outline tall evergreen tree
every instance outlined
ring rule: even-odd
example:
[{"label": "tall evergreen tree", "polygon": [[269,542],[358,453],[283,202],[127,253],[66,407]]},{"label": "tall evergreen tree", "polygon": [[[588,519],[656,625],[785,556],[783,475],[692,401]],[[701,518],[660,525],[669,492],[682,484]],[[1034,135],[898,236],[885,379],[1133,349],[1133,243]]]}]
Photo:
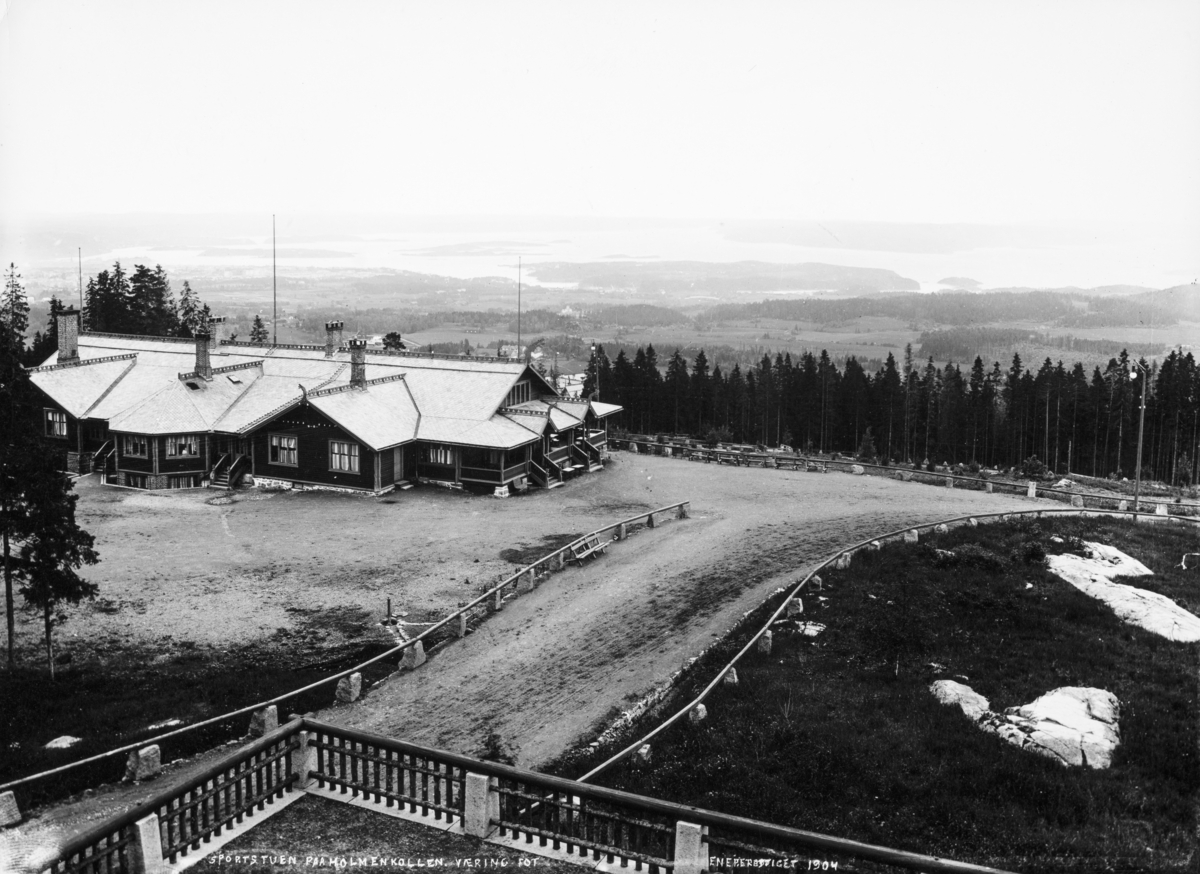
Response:
[{"label": "tall evergreen tree", "polygon": [[[250,336],[250,341],[255,344],[267,344],[269,337],[267,329],[260,315],[256,314],[253,321]],[[404,350],[405,346],[397,332],[392,332],[384,337],[384,348]]]},{"label": "tall evergreen tree", "polygon": [[24,350],[25,335],[29,326],[29,306],[24,287],[21,281],[21,276],[17,271],[14,263],[10,263],[9,269],[5,272],[5,284],[2,301],[0,301],[0,317],[3,321],[4,330],[8,333],[17,349]]}]

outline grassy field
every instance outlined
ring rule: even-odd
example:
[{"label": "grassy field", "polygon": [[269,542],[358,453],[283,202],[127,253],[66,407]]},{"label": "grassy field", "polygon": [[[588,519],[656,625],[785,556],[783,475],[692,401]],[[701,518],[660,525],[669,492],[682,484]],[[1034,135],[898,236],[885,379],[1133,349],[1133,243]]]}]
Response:
[{"label": "grassy field", "polygon": [[[817,640],[778,634],[770,657],[754,653],[738,666],[739,685],[719,687],[707,701],[709,718],[696,726],[682,722],[654,741],[652,764],[621,765],[598,778],[598,782],[698,806],[879,844],[1026,871],[1177,871],[1194,863],[1200,764],[1197,758],[1197,674],[1200,646],[1173,644],[1117,620],[1111,611],[1047,572],[1039,557],[1068,548],[1049,541],[1053,533],[1110,543],[1140,559],[1156,572],[1136,584],[1169,596],[1193,612],[1200,613],[1196,574],[1178,569],[1179,555],[1196,549],[1196,530],[1059,519],[957,529],[930,542],[943,550],[978,544],[973,560],[940,568],[929,545],[893,545],[856,555],[851,569],[824,573],[825,591],[805,597],[805,618],[827,623],[828,631]],[[957,678],[988,698],[995,711],[1029,702],[1055,687],[1092,686],[1110,690],[1121,700],[1120,742],[1110,770],[1070,769],[1005,743],[973,726],[957,709],[938,704],[927,688],[935,677]],[[687,701],[731,654],[732,641],[700,661],[678,692],[677,702]],[[560,762],[556,769],[577,776],[601,759],[588,755]]]}]

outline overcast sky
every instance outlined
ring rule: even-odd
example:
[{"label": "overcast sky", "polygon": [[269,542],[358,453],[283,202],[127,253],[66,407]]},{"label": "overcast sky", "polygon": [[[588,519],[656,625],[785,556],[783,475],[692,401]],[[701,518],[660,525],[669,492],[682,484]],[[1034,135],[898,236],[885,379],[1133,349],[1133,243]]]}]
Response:
[{"label": "overcast sky", "polygon": [[72,2],[9,0],[0,36],[0,208],[9,222],[31,212],[385,212],[402,214],[723,217],[929,222],[1111,221],[1167,225],[1195,242],[1200,232],[1200,2],[771,2],[683,3],[387,2]]}]

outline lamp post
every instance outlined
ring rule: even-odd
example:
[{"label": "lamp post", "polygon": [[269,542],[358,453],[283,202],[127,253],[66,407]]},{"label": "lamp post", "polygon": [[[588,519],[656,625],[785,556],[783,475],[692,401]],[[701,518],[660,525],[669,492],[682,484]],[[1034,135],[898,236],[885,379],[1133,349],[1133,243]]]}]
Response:
[{"label": "lamp post", "polygon": [[600,377],[599,362],[597,356],[597,343],[593,341],[591,348],[592,359],[595,377],[595,381],[594,392],[597,400],[599,400],[600,384]]},{"label": "lamp post", "polygon": [[1136,378],[1140,370],[1142,388],[1141,397],[1135,478],[1135,502],[1134,509],[1135,513],[1140,511],[1140,485],[1142,465],[1142,460],[1144,425],[1145,412],[1149,372],[1143,365],[1137,362],[1131,362],[1139,371],[1134,371],[1133,376]]}]

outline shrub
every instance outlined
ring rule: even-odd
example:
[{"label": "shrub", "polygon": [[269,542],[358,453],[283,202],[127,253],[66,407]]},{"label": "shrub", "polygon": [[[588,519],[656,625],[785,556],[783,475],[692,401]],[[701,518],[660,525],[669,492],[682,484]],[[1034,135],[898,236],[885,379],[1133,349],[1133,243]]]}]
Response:
[{"label": "shrub", "polygon": [[1035,454],[1026,459],[1020,466],[1020,474],[1023,478],[1036,480],[1044,478],[1050,474],[1046,465],[1039,460]]}]

